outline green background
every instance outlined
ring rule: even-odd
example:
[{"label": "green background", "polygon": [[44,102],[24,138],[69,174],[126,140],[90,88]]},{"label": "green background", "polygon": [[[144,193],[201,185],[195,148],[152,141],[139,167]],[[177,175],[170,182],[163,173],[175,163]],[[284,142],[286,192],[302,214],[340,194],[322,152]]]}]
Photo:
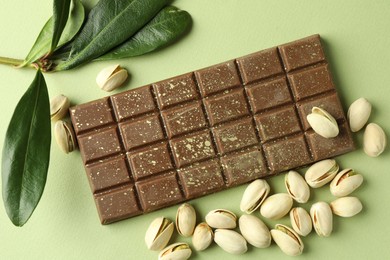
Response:
[{"label": "green background", "polygon": [[[314,1],[206,0],[173,1],[175,5],[190,12],[194,21],[191,33],[179,42],[158,52],[139,57],[118,61],[131,72],[131,80],[118,92],[187,72],[317,33],[323,37],[336,84],[345,110],[356,98],[365,97],[373,104],[373,111],[369,120],[380,124],[389,135],[390,131],[389,113],[390,109],[390,28],[390,4],[389,0],[377,1],[348,0]],[[106,226],[100,224],[78,150],[67,156],[61,152],[53,140],[47,185],[39,205],[27,224],[23,228],[14,227],[9,220],[2,205],[0,207],[0,259],[156,259],[158,254],[147,249],[144,243],[144,234],[150,222],[159,215],[174,219],[177,206]],[[313,232],[303,239],[305,246],[304,253],[297,259],[385,259],[390,257],[390,197],[389,148],[378,158],[371,158],[365,155],[361,147],[363,132],[354,135],[358,150],[336,158],[342,168],[350,167],[362,173],[365,179],[363,186],[353,194],[361,199],[365,209],[353,218],[334,217],[334,231],[329,238],[320,238]],[[13,1],[0,0],[0,56],[23,58],[28,52],[41,28],[52,12],[52,1],[17,0]],[[45,75],[51,97],[61,93],[69,97],[74,105],[82,103],[108,95],[96,86],[95,78],[99,70],[115,62],[100,62],[87,65],[71,71]],[[35,72],[29,69],[17,69],[0,65],[0,147],[2,147],[7,126],[17,102],[31,82]],[[240,215],[239,204],[245,185],[191,201],[198,213],[198,219],[204,218],[208,211],[217,208],[227,208]],[[282,259],[287,258],[274,243],[268,249],[257,249],[250,246],[246,254],[238,257],[224,252],[215,244],[205,251],[193,254],[193,259]],[[311,199],[304,207],[309,208],[312,203],[321,200],[329,202],[333,199],[327,186],[312,191]],[[273,192],[285,192],[282,175],[269,180]],[[171,241],[191,241],[175,235]],[[97,1],[84,1],[90,8]],[[265,221],[270,228],[277,222]],[[278,222],[289,224],[287,217]]]}]

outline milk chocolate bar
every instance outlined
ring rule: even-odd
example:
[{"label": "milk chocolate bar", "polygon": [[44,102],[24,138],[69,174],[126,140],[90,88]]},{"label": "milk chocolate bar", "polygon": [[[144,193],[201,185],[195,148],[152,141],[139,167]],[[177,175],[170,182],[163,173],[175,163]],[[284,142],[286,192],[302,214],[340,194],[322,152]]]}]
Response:
[{"label": "milk chocolate bar", "polygon": [[[344,112],[336,92],[321,43],[319,35],[309,37],[155,83],[70,108],[72,121],[91,188],[102,225],[145,213],[242,184],[258,178],[264,178],[353,150],[354,146]],[[323,108],[333,115],[339,124],[340,133],[336,138],[326,139],[313,132],[305,118],[314,106]]]}]

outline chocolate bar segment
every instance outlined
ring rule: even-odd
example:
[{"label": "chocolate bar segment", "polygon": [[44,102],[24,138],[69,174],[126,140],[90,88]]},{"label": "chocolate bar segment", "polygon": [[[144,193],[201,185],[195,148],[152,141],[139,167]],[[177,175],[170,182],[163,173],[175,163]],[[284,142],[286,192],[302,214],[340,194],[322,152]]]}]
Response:
[{"label": "chocolate bar segment", "polygon": [[[353,140],[328,67],[318,34],[303,39],[181,75],[71,108],[72,121],[76,131],[82,157],[101,221],[105,224],[152,211],[248,182],[258,178],[265,178],[287,170],[308,165],[316,161],[346,153],[354,149]],[[315,133],[307,122],[306,117],[314,106],[322,107],[336,118],[340,128],[340,133],[336,138],[326,139]]]}]

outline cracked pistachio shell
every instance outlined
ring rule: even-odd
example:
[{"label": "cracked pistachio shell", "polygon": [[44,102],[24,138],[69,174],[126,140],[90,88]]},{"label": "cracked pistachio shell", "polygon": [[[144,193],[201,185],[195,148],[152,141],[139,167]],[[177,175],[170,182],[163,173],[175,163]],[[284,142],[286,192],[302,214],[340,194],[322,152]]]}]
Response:
[{"label": "cracked pistachio shell", "polygon": [[269,219],[276,220],[281,218],[287,214],[290,210],[293,204],[293,201],[289,194],[285,193],[279,193],[271,196],[266,199],[263,203],[260,208],[260,212],[262,216]]},{"label": "cracked pistachio shell", "polygon": [[310,189],[304,178],[298,172],[294,171],[289,171],[285,176],[285,186],[288,193],[293,199],[299,203],[305,203],[309,200],[310,196]]},{"label": "cracked pistachio shell", "polygon": [[354,197],[342,197],[330,203],[330,206],[334,214],[343,217],[351,217],[357,214],[361,211],[363,207],[362,204],[358,198]]},{"label": "cracked pistachio shell", "polygon": [[190,205],[191,204],[185,203],[178,208],[176,216],[176,228],[179,234],[185,237],[189,237],[193,234],[196,223],[196,214],[195,209]]},{"label": "cracked pistachio shell", "polygon": [[256,217],[252,215],[242,215],[239,219],[239,226],[242,236],[246,239],[248,243],[258,248],[266,248],[270,246],[271,242],[271,235],[268,228],[263,221]]},{"label": "cracked pistachio shell", "polygon": [[51,119],[52,121],[56,121],[61,119],[66,116],[67,113],[70,106],[70,100],[65,96],[61,94],[53,98],[50,102],[50,109]]},{"label": "cracked pistachio shell", "polygon": [[337,173],[339,169],[339,167],[336,161],[332,159],[327,159],[318,162],[309,167],[309,168],[306,172],[305,177],[306,181],[309,185],[310,186],[314,188],[322,187],[333,179]]},{"label": "cracked pistachio shell", "polygon": [[128,72],[117,64],[116,65],[110,66],[100,71],[96,78],[96,82],[99,87],[103,90],[109,92],[121,86],[126,80],[128,76]]},{"label": "cracked pistachio shell", "polygon": [[374,123],[369,123],[366,127],[363,138],[363,145],[364,151],[368,156],[372,157],[376,157],[378,156],[384,151],[387,144],[387,140],[386,135],[382,128],[378,125]]},{"label": "cracked pistachio shell", "polygon": [[247,243],[244,237],[237,232],[232,230],[222,229],[216,229],[215,231],[214,240],[223,250],[229,253],[234,254],[244,254],[247,250]]},{"label": "cracked pistachio shell", "polygon": [[244,213],[250,214],[259,208],[260,206],[268,195],[270,191],[270,187],[266,181],[261,179],[257,179],[248,185],[245,191],[241,200],[240,207],[241,211],[246,212]]},{"label": "cracked pistachio shell", "polygon": [[67,154],[73,151],[77,146],[76,140],[72,125],[69,123],[65,121],[59,120],[61,121],[57,121],[54,127],[54,133],[55,139],[57,143],[61,150]]},{"label": "cracked pistachio shell", "polygon": [[293,228],[299,235],[304,236],[308,235],[312,230],[312,223],[311,218],[309,214],[304,208],[300,207],[296,207],[296,208],[291,209],[290,214],[289,213],[290,217],[291,224]]},{"label": "cracked pistachio shell", "polygon": [[275,242],[284,253],[290,256],[297,256],[301,254],[302,254],[304,248],[304,244],[299,236],[295,231],[288,227],[284,225],[280,224],[276,224],[274,229],[270,231],[273,239]]},{"label": "cracked pistachio shell", "polygon": [[175,243],[168,246],[160,251],[158,258],[160,260],[184,260],[189,259],[192,253],[192,251],[188,244],[186,243],[178,242],[180,243]]},{"label": "cracked pistachio shell", "polygon": [[356,132],[363,128],[364,126],[367,122],[370,116],[372,107],[368,100],[364,98],[359,98],[351,104],[348,110],[347,116],[349,121],[350,128],[352,132]]},{"label": "cracked pistachio shell", "polygon": [[333,218],[332,211],[329,205],[325,202],[317,202],[311,206],[310,213],[314,229],[319,236],[328,237],[332,233],[333,227]]},{"label": "cracked pistachio shell", "polygon": [[360,174],[355,173],[353,169],[344,169],[343,171],[339,172],[336,176],[332,181],[330,185],[330,190],[333,195],[337,197],[343,197],[349,195],[361,185],[363,181],[363,176]]},{"label": "cracked pistachio shell", "polygon": [[174,229],[174,225],[173,222],[166,218],[162,217],[159,217],[152,221],[146,232],[145,238],[145,242],[148,248],[148,249],[158,251],[158,250],[162,250],[168,243],[172,235]]},{"label": "cracked pistachio shell", "polygon": [[339,134],[339,130],[338,125],[336,121],[332,115],[331,115],[326,111],[325,110],[318,107],[313,107],[312,109],[312,113],[308,115],[307,116],[307,120],[310,125],[315,132],[323,137],[327,138],[331,138],[335,137]]},{"label": "cracked pistachio shell", "polygon": [[233,212],[223,209],[218,209],[210,211],[205,218],[206,222],[210,227],[215,228],[232,229],[236,227],[237,218],[235,214]]},{"label": "cracked pistachio shell", "polygon": [[199,224],[198,224],[195,229],[193,234],[192,241],[194,247],[197,251],[201,251],[204,250],[209,247],[213,240],[214,234],[212,230],[208,224],[204,222],[203,222]]}]

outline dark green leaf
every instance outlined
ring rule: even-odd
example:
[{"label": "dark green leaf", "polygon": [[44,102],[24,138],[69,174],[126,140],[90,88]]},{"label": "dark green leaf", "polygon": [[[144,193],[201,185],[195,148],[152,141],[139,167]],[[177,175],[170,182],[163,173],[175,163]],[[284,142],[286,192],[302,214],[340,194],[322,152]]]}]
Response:
[{"label": "dark green leaf", "polygon": [[168,6],[163,9],[144,27],[136,34],[127,41],[106,54],[98,58],[97,60],[108,60],[132,57],[144,54],[167,45],[173,42],[183,35],[190,27],[192,22],[191,17],[188,13],[173,6]]},{"label": "dark green leaf", "polygon": [[53,3],[53,33],[50,51],[54,51],[58,44],[68,19],[69,13],[70,4],[70,0],[54,0]]},{"label": "dark green leaf", "polygon": [[157,14],[169,0],[100,0],[95,7],[91,10],[86,23],[81,31],[74,40],[67,60],[58,64],[55,70],[65,70],[73,68],[83,63],[98,57],[122,43],[133,35]]},{"label": "dark green leaf", "polygon": [[33,212],[39,201],[43,192],[46,181],[49,163],[51,136],[50,111],[49,98],[46,84],[42,74],[39,70],[34,80],[17,105],[8,127],[2,153],[2,192],[6,211],[13,224],[17,226],[21,226],[25,224]]}]

